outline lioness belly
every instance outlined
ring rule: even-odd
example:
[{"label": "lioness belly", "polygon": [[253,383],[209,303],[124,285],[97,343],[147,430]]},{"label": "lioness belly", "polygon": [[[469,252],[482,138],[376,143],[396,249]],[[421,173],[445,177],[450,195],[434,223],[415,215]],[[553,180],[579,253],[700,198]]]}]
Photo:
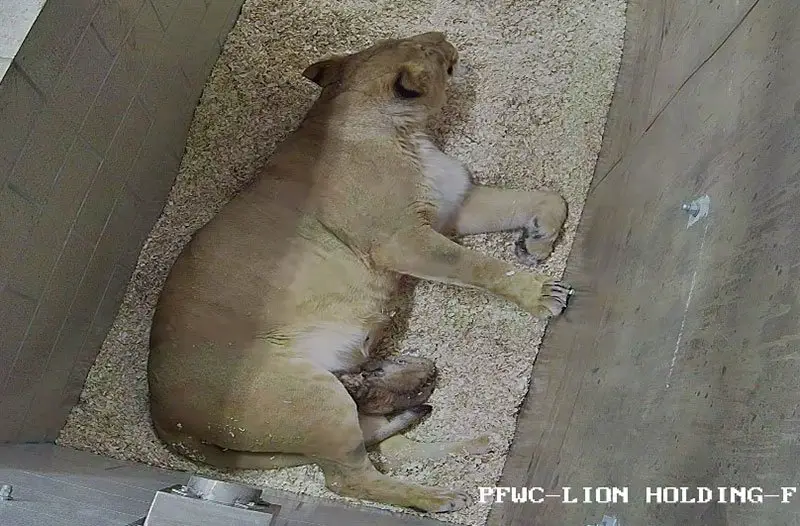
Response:
[{"label": "lioness belly", "polygon": [[[292,351],[325,369],[334,372],[352,370],[368,359],[371,351],[381,338],[382,333],[389,320],[386,309],[390,294],[396,286],[396,279],[385,279],[380,288],[374,283],[354,283],[349,286],[347,293],[331,293],[330,290],[311,295],[308,302],[301,306],[302,311],[290,331],[294,336],[291,342]],[[309,309],[312,304],[315,309]]]},{"label": "lioness belly", "polygon": [[[398,284],[398,278],[395,274],[371,269],[348,248],[313,239],[303,243],[301,257],[295,259],[291,282],[287,288],[282,302],[290,315],[280,314],[276,330],[281,332],[283,323],[293,352],[308,359],[326,370],[336,372],[354,369],[367,359],[388,321],[387,305]],[[319,248],[327,243],[325,250]]]},{"label": "lioness belly", "polygon": [[297,352],[326,370],[334,372],[351,370],[357,367],[368,358],[372,347],[372,343],[376,338],[370,338],[370,334],[377,332],[377,328],[373,328],[339,322],[322,322],[302,333],[295,341],[295,348]]}]

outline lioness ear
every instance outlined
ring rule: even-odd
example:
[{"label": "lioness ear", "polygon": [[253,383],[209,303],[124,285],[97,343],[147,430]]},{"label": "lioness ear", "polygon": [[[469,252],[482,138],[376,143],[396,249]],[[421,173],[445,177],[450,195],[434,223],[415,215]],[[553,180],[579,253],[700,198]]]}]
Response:
[{"label": "lioness ear", "polygon": [[304,77],[312,81],[318,85],[324,87],[338,80],[341,72],[341,67],[343,63],[343,57],[336,56],[331,58],[319,61],[312,64],[305,69],[302,74]]},{"label": "lioness ear", "polygon": [[425,68],[417,64],[409,63],[402,66],[396,78],[393,88],[397,96],[406,99],[417,98],[425,94],[429,83],[429,76]]}]

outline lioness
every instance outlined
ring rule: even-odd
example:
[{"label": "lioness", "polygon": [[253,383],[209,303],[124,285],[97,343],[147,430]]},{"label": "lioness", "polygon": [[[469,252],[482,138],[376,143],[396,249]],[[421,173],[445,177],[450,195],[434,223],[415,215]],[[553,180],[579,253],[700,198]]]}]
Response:
[{"label": "lioness", "polygon": [[[175,262],[159,300],[152,324],[148,370],[151,415],[157,436],[176,451],[201,462],[223,468],[266,469],[315,463],[323,470],[327,488],[342,495],[431,512],[455,511],[470,502],[464,492],[403,482],[381,473],[370,461],[366,448],[397,434],[426,410],[412,407],[390,420],[383,416],[359,414],[356,403],[336,375],[357,369],[367,360],[389,318],[384,309],[402,274],[482,290],[504,297],[539,318],[560,314],[571,291],[566,284],[539,273],[518,271],[509,263],[469,250],[446,236],[522,229],[518,252],[527,259],[548,257],[567,217],[564,199],[554,193],[473,186],[466,168],[436,148],[426,133],[426,122],[443,107],[447,83],[457,61],[457,51],[440,32],[431,32],[403,39],[383,40],[362,51],[315,62],[302,73],[322,90],[301,124],[275,152],[260,175],[196,233]],[[422,455],[453,451],[456,444],[420,444],[417,449],[407,440],[402,444]]]}]

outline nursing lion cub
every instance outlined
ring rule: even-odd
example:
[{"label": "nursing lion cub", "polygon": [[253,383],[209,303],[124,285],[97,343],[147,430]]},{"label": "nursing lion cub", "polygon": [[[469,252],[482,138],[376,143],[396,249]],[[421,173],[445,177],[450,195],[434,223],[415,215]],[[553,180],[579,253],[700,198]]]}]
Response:
[{"label": "nursing lion cub", "polygon": [[[565,308],[571,289],[565,284],[540,273],[516,270],[511,264],[463,247],[446,236],[521,229],[517,252],[527,260],[547,258],[567,216],[564,199],[553,193],[472,186],[466,167],[438,150],[426,133],[426,122],[442,108],[458,53],[442,33],[433,32],[402,39],[381,41],[358,53],[330,58],[310,65],[302,74],[323,89],[298,129],[281,144],[258,177],[196,233],[175,262],[159,300],[152,325],[148,371],[152,421],[160,439],[184,456],[221,468],[266,469],[314,463],[321,468],[328,488],[341,495],[430,512],[455,511],[470,502],[464,492],[396,480],[375,469],[365,448],[385,444],[388,450],[423,456],[481,449],[477,441],[454,444],[421,444],[397,435],[431,409],[425,405],[401,409],[392,419],[381,414],[397,408],[385,407],[385,399],[366,400],[376,411],[360,412],[354,396],[363,385],[352,377],[366,363],[388,320],[386,306],[402,275],[481,289],[509,300],[538,318],[558,315]],[[410,374],[425,392],[421,399],[407,398],[413,406],[430,394],[433,372],[427,364],[411,361],[421,374]],[[387,369],[406,367],[402,361],[386,364]]]}]

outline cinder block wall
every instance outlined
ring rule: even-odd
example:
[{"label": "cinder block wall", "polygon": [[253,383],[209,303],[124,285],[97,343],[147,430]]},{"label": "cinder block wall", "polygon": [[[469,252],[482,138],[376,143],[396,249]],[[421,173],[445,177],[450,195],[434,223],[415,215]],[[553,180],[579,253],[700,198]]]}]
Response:
[{"label": "cinder block wall", "polygon": [[115,316],[143,242],[158,217],[177,172],[191,118],[205,82],[227,34],[239,14],[243,0],[48,0],[0,85],[0,442],[53,441],[81,390],[90,367]]}]

